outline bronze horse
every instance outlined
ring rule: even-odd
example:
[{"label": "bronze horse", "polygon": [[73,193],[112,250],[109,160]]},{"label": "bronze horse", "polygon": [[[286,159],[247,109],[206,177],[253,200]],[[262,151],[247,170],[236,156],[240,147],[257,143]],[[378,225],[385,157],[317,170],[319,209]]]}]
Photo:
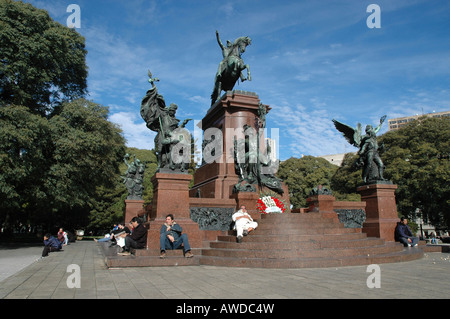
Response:
[{"label": "bronze horse", "polygon": [[[227,47],[223,46],[219,38],[218,32],[216,31],[217,40],[222,50],[223,56],[224,57],[220,64],[215,77],[215,81],[213,93],[211,95],[211,105],[213,105],[220,96],[221,91],[229,91],[233,89],[238,79],[240,78],[242,82],[246,80],[251,81],[251,77],[249,65],[245,64],[240,55],[245,52],[247,46],[251,44],[251,39],[248,37],[239,37],[232,43],[227,40]],[[247,69],[247,77],[246,79],[241,71]]]}]

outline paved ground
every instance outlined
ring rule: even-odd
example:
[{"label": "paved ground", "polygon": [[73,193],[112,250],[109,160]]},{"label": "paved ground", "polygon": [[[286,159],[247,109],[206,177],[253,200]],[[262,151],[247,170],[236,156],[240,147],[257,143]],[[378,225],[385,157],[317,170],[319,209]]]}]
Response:
[{"label": "paved ground", "polygon": [[0,283],[5,279],[15,273],[16,273],[34,262],[38,258],[40,257],[43,249],[41,246],[34,245],[12,244],[0,246]]},{"label": "paved ground", "polygon": [[[379,272],[368,271],[367,266],[357,266],[337,268],[302,269],[264,269],[230,268],[207,266],[162,267],[140,268],[106,269],[104,259],[99,245],[92,241],[79,241],[64,248],[64,252],[52,252],[49,257],[35,261],[41,254],[42,247],[34,247],[18,249],[0,249],[0,299],[38,298],[45,299],[85,299],[96,298],[105,299],[118,298],[141,299],[145,298],[158,299],[197,299],[275,299],[308,298],[387,299],[450,298],[450,253],[426,253],[423,259],[404,263],[380,264]],[[368,284],[380,282],[380,288],[369,288]],[[80,287],[69,287],[77,284],[76,273],[80,274]],[[68,269],[70,265],[79,266],[79,272]],[[374,276],[380,274],[378,282]]]}]

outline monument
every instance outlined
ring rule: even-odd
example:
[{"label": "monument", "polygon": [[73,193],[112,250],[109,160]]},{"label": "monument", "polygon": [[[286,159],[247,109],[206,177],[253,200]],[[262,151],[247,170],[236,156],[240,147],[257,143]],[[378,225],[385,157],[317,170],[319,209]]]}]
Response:
[{"label": "monument", "polygon": [[143,163],[133,155],[133,160],[129,163],[130,157],[129,153],[124,156],[124,161],[127,166],[127,169],[124,176],[122,176],[123,181],[128,191],[128,195],[125,201],[125,222],[129,222],[133,217],[138,216],[143,209],[144,200],[143,200],[142,196],[144,188],[143,183],[144,176],[145,170],[145,164]]},{"label": "monument", "polygon": [[216,202],[232,199],[236,200],[235,207],[246,205],[249,212],[255,216],[257,203],[261,191],[273,191],[289,205],[289,192],[287,188],[275,175],[278,164],[271,161],[270,156],[271,149],[267,145],[264,134],[265,122],[265,116],[270,110],[269,106],[262,103],[256,93],[235,90],[226,92],[209,110],[199,125],[204,132],[203,165],[197,169],[194,175],[194,184],[190,191],[191,197],[214,198]]},{"label": "monument", "polygon": [[[213,105],[220,96],[222,91],[232,91],[239,78],[243,82],[247,80],[251,81],[250,67],[244,63],[240,55],[245,52],[247,46],[251,44],[251,39],[248,37],[239,37],[232,43],[227,40],[227,46],[223,45],[220,39],[218,31],[216,31],[216,37],[219,45],[222,51],[223,59],[220,63],[214,81],[214,88],[211,97],[211,105]],[[247,78],[243,75],[242,71],[247,69]]]},{"label": "monument", "polygon": [[[279,162],[270,155],[273,151],[266,140],[266,117],[271,108],[261,102],[257,93],[233,90],[237,81],[251,80],[249,66],[244,63],[241,56],[252,41],[247,37],[240,37],[224,46],[216,30],[216,37],[223,55],[214,80],[214,86],[209,109],[199,125],[203,131],[202,164],[194,174],[194,186],[188,189],[192,178],[187,172],[190,157],[191,137],[184,127],[191,119],[181,121],[175,118],[177,107],[174,103],[167,107],[163,96],[159,94],[155,85],[159,80],[148,73],[152,87],[146,94],[141,103],[141,115],[149,129],[156,132],[155,143],[158,165],[156,172],[152,179],[154,195],[148,222],[148,250],[135,253],[137,257],[142,256],[150,258],[110,259],[108,265],[136,266],[163,265],[159,255],[159,240],[160,230],[167,214],[171,213],[187,234],[192,248],[201,250],[200,258],[189,259],[205,265],[247,267],[293,268],[310,267],[331,267],[409,260],[421,257],[421,251],[404,254],[402,244],[384,242],[393,240],[395,223],[397,219],[394,191],[397,187],[383,177],[384,166],[378,153],[379,148],[376,135],[386,117],[382,117],[377,127],[367,126],[365,135],[361,136],[361,124],[355,129],[333,119],[335,126],[351,144],[359,148],[358,165],[363,166],[363,185],[358,188],[362,198],[362,203],[336,202],[330,190],[320,185],[312,191],[308,199],[309,207],[296,213],[284,213],[286,205],[290,206],[288,188],[275,175]],[[231,215],[240,205],[245,205],[249,213],[258,219],[258,228],[241,243],[234,243],[234,236],[231,232]],[[165,265],[179,265],[180,259],[164,259]],[[346,219],[347,225],[341,222],[341,215],[346,215],[348,210],[356,213]],[[129,192],[139,193],[139,187],[130,182]],[[267,191],[279,197],[285,205],[274,204],[275,200]],[[129,174],[139,163],[129,164]],[[242,72],[247,68],[247,78]],[[364,207],[367,217],[364,222]],[[367,235],[380,238],[366,238]]]},{"label": "monument", "polygon": [[[201,224],[203,230],[230,230],[231,214],[242,204],[247,205],[250,212],[256,213],[256,206],[260,190],[269,189],[279,193],[289,203],[288,190],[273,173],[278,164],[271,161],[264,137],[265,117],[270,109],[267,105],[262,104],[255,93],[239,91],[232,91],[237,81],[251,80],[249,66],[243,62],[242,55],[252,40],[248,37],[239,37],[234,42],[228,41],[225,47],[221,41],[217,30],[216,37],[222,52],[223,58],[214,79],[214,88],[211,97],[211,106],[201,123],[204,132],[203,143],[203,164],[194,175],[194,187],[188,188],[191,178],[187,171],[190,160],[191,137],[184,127],[191,119],[181,121],[175,118],[177,107],[174,103],[167,107],[163,96],[159,94],[155,83],[160,81],[149,70],[148,74],[151,87],[142,100],[140,113],[148,128],[156,133],[155,146],[158,163],[157,171],[152,178],[154,193],[149,222],[149,245],[159,242],[159,230],[167,213],[172,213],[188,234],[191,246],[200,247],[203,234],[198,230]],[[242,73],[247,68],[247,77]],[[221,98],[222,90],[226,92]]]},{"label": "monument", "polygon": [[155,139],[155,147],[158,165],[155,175],[151,178],[154,193],[150,216],[148,240],[148,247],[159,248],[159,234],[161,225],[165,222],[166,215],[170,213],[174,215],[177,222],[183,225],[184,232],[188,233],[192,247],[201,247],[202,238],[197,223],[192,220],[189,215],[189,184],[192,178],[187,172],[190,160],[191,136],[184,126],[192,119],[185,119],[180,125],[180,120],[175,117],[178,106],[174,103],[167,107],[163,96],[159,94],[155,83],[160,79],[152,77],[152,72],[148,71],[149,78],[152,88],[148,90],[141,103],[141,115],[150,130],[157,132]]},{"label": "monument", "polygon": [[192,119],[186,119],[181,123],[175,116],[178,106],[173,103],[167,108],[163,96],[159,94],[157,89],[154,83],[160,80],[157,78],[153,78],[151,72],[148,71],[149,78],[152,88],[148,90],[142,101],[140,113],[145,122],[147,127],[151,130],[157,132],[154,142],[158,164],[157,172],[164,173],[187,173],[187,169],[190,162],[190,145],[191,141],[189,132],[184,129],[186,124]]},{"label": "monument", "polygon": [[359,157],[356,162],[356,165],[363,168],[362,173],[363,185],[357,188],[357,192],[361,194],[361,200],[366,202],[366,220],[363,226],[363,231],[370,236],[382,238],[388,241],[394,241],[394,234],[395,226],[398,221],[398,217],[395,199],[395,189],[398,187],[391,182],[383,178],[384,166],[379,154],[379,147],[376,134],[380,129],[387,115],[384,115],[380,120],[379,125],[374,128],[372,125],[367,125],[365,130],[366,134],[361,135],[361,126],[360,122],[355,129],[334,119],[333,122],[337,130],[341,132],[348,142],[359,149],[357,153]]}]

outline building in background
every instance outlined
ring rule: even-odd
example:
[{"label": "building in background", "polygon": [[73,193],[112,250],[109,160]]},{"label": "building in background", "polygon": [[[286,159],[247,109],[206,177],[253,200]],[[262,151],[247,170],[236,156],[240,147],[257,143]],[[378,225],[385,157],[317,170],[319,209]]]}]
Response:
[{"label": "building in background", "polygon": [[[341,166],[343,160],[346,153],[340,153],[342,154],[338,154],[328,155],[319,156],[317,157],[323,158],[332,164],[339,166]],[[355,154],[357,153],[353,152],[351,152]]]},{"label": "building in background", "polygon": [[432,117],[441,117],[450,116],[450,111],[447,111],[443,112],[435,112],[426,114],[410,116],[406,117],[402,117],[390,119],[388,121],[389,127],[389,131],[398,129],[405,125],[409,122],[416,120],[421,117],[423,116]]}]

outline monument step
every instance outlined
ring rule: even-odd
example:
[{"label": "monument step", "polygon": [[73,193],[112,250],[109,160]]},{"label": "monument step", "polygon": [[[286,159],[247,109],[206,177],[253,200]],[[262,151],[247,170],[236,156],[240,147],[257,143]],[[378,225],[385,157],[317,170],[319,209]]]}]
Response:
[{"label": "monument step", "polygon": [[404,249],[400,251],[393,252],[375,255],[341,256],[337,255],[323,258],[307,258],[303,257],[279,259],[271,258],[228,258],[213,256],[203,256],[200,260],[201,265],[221,266],[230,267],[263,268],[311,268],[338,267],[376,264],[411,261],[423,257],[423,251],[418,247],[413,249]]},{"label": "monument step", "polygon": [[[265,234],[259,235],[253,232],[250,235],[243,238],[243,242],[256,242],[260,243],[262,242],[266,243],[273,242],[301,242],[314,240],[317,241],[325,241],[330,242],[338,240],[363,239],[368,237],[365,233],[357,232],[342,234],[293,234],[269,235]],[[218,241],[236,242],[236,236],[235,232],[230,232],[230,235],[218,236]]]},{"label": "monument step", "polygon": [[262,246],[260,242],[254,242],[256,241],[249,242],[244,239],[242,243],[237,243],[236,240],[232,241],[226,241],[210,242],[210,248],[225,249],[246,249],[261,250],[270,249],[268,250],[277,249],[313,249],[336,248],[363,247],[382,245],[384,244],[384,240],[376,238],[367,238],[363,240],[360,239],[346,240],[341,239],[332,241],[324,240],[306,240],[298,242],[285,241],[271,242],[265,242]]},{"label": "monument step", "polygon": [[135,267],[152,267],[175,266],[194,266],[199,265],[200,256],[195,256],[191,258],[179,257],[178,256],[172,257],[170,256],[163,259],[158,256],[132,256],[115,256],[105,257],[105,262],[108,268]]},{"label": "monument step", "polygon": [[260,250],[251,249],[202,249],[202,256],[209,256],[235,258],[266,258],[271,259],[273,258],[280,259],[300,257],[316,258],[323,257],[343,257],[367,255],[368,256],[376,254],[383,254],[401,251],[403,250],[403,245],[376,245],[378,246],[362,247],[327,248],[319,249],[301,249],[297,248],[285,249],[258,249]]},{"label": "monument step", "polygon": [[163,266],[186,266],[199,265],[199,260],[201,253],[201,249],[192,249],[191,251],[194,255],[194,257],[188,258],[184,257],[184,253],[182,249],[172,250],[166,250],[166,258],[160,258],[160,253],[159,249],[132,249],[132,255],[124,256],[117,254],[121,249],[117,246],[110,246],[110,243],[101,243],[102,250],[105,257],[105,262],[108,268],[130,267]]},{"label": "monument step", "polygon": [[282,223],[272,224],[261,221],[258,225],[257,229],[263,230],[270,229],[274,230],[287,229],[294,229],[327,228],[344,228],[344,225],[341,223],[316,221],[312,222],[311,221],[305,222],[299,221],[286,223]]},{"label": "monument step", "polygon": [[260,229],[259,227],[250,234],[261,235],[304,235],[327,234],[345,234],[359,232],[361,230],[353,228],[337,227],[338,226],[332,227],[328,227],[322,225],[312,228],[290,228],[286,229],[280,228],[275,228]]},{"label": "monument step", "polygon": [[279,214],[275,213],[269,214],[261,214],[261,220],[274,220],[278,221],[283,220],[317,220],[334,219],[338,219],[336,214],[322,213],[318,212],[316,213],[289,213]]},{"label": "monument step", "polygon": [[[148,249],[140,249],[135,251],[135,256],[139,257],[142,256],[148,256],[159,257],[161,253],[159,249],[150,248]],[[184,253],[183,249],[178,249],[174,250],[166,250],[166,256],[169,257],[183,257],[184,259]],[[197,255],[201,254],[201,248],[194,248],[190,250],[194,256]]]}]

